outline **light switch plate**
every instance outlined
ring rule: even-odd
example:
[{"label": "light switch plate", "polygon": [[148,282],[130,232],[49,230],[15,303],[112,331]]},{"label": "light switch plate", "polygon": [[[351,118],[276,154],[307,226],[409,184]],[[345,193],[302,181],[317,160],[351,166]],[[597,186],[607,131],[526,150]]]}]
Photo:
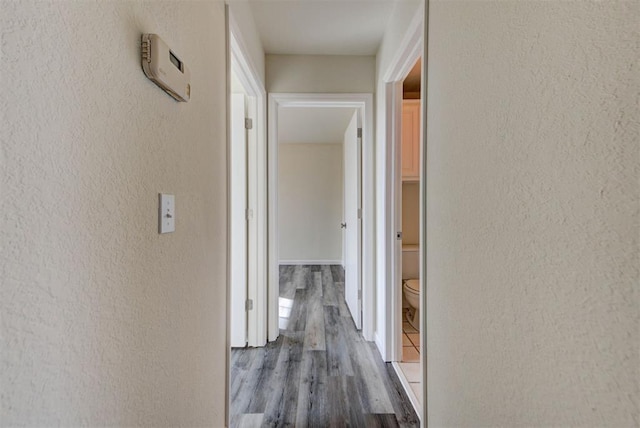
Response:
[{"label": "light switch plate", "polygon": [[173,232],[175,231],[175,196],[168,194],[159,194],[159,233],[161,234]]}]

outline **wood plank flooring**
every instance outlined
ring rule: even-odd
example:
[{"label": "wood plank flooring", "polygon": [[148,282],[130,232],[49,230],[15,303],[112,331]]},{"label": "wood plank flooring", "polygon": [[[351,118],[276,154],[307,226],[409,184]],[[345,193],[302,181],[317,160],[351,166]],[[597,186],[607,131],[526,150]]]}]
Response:
[{"label": "wood plank flooring", "polygon": [[344,272],[341,266],[280,266],[280,338],[265,347],[233,349],[231,353],[231,373],[230,410],[232,427],[304,427],[308,426],[319,427],[418,427],[419,421],[391,365],[383,362],[374,344],[365,341],[355,327],[344,300]]}]

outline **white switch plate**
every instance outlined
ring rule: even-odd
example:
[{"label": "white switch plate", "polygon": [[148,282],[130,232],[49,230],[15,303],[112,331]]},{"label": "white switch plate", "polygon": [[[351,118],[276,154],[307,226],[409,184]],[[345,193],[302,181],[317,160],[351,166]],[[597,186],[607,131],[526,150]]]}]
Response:
[{"label": "white switch plate", "polygon": [[175,196],[168,194],[159,194],[159,233],[161,234],[173,232],[175,231]]}]

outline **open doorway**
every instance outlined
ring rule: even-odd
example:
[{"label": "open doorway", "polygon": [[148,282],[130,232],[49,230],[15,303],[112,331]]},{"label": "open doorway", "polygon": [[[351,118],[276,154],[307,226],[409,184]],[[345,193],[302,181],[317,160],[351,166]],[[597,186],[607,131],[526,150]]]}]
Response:
[{"label": "open doorway", "polygon": [[402,82],[402,95],[400,121],[400,140],[396,141],[397,169],[398,173],[395,177],[396,200],[395,209],[398,228],[401,232],[400,240],[399,265],[395,280],[401,291],[401,297],[398,301],[394,315],[396,332],[401,338],[400,349],[395,353],[398,357],[396,364],[407,393],[416,408],[422,408],[422,380],[421,353],[426,351],[421,345],[420,335],[421,331],[420,318],[421,302],[420,271],[420,205],[421,101],[421,59],[418,59]]},{"label": "open doorway", "polygon": [[267,206],[266,99],[266,93],[257,73],[251,63],[233,21],[230,16],[229,49],[229,135],[228,160],[229,246],[228,250],[229,270],[229,342],[232,347],[265,346],[267,339]]},{"label": "open doorway", "polygon": [[424,88],[421,75],[423,50],[423,15],[418,13],[412,22],[391,63],[383,76],[385,83],[385,133],[387,148],[387,191],[385,195],[387,221],[385,227],[387,235],[396,238],[387,242],[384,249],[388,262],[389,273],[386,291],[388,297],[385,309],[385,359],[391,362],[415,410],[422,419],[424,415],[424,359],[425,328],[422,321],[424,313],[423,301],[424,265],[422,256],[424,249],[421,239],[421,224],[424,213],[420,206],[422,163],[421,157],[422,121],[422,104],[419,99]]},{"label": "open doorway", "polygon": [[[345,278],[345,295],[355,325],[360,328],[365,339],[372,340],[374,322],[373,287],[368,287],[373,276],[373,255],[366,243],[373,239],[373,200],[365,196],[373,194],[372,98],[371,94],[270,94],[269,117],[269,236],[276,238],[269,241],[269,307],[274,308],[269,317],[269,341],[275,340],[279,334],[280,318],[279,313],[282,309],[279,304],[280,265],[345,264],[347,274],[352,274],[351,279]],[[334,111],[344,116],[344,128],[340,130],[340,147],[332,149],[342,159],[349,156],[354,162],[362,156],[360,165],[355,163],[327,177],[314,179],[314,183],[307,183],[312,170],[319,167],[326,175],[326,167],[310,158],[299,156],[289,159],[291,153],[317,151],[306,144],[283,145],[283,131],[289,122],[294,124],[293,129],[302,131],[308,137],[313,134],[312,129],[326,130],[328,126],[316,126]],[[333,218],[326,213],[315,220],[313,228],[309,227],[308,217],[317,217],[316,212],[302,213],[291,207],[283,207],[281,184],[291,191],[303,192],[291,200],[299,203],[300,197],[311,198],[308,205],[313,205],[314,192],[323,191],[312,186],[319,184],[326,184],[338,175],[342,178],[343,174],[361,182],[353,181],[354,189],[349,191],[350,200],[356,203],[343,214],[352,217],[343,217],[342,208],[338,209]],[[300,178],[290,177],[281,181],[281,173],[289,168],[293,170],[303,169],[305,173]],[[319,253],[313,251],[322,249],[320,244],[333,246],[338,255],[329,252]],[[345,185],[340,183],[340,189],[333,195],[337,205],[343,205],[341,188]],[[342,245],[341,223],[346,223],[345,245]],[[283,146],[287,155],[287,164],[280,164]],[[349,244],[353,240],[353,257],[349,257]],[[323,233],[318,227],[330,219]],[[333,236],[332,245],[324,242],[328,236]],[[349,129],[353,135],[349,135],[349,144],[345,145]],[[315,233],[315,240],[309,237],[311,232]],[[311,122],[304,118],[309,112]],[[343,147],[354,150],[343,152]],[[300,134],[293,139],[304,138]],[[297,188],[309,184],[302,190]],[[300,254],[307,254],[300,260]],[[344,249],[346,257],[341,256]],[[296,224],[302,228],[295,229]]]},{"label": "open doorway", "polygon": [[[280,296],[279,301],[279,329],[287,329],[287,317],[295,292],[289,285],[295,283],[287,278],[312,269],[329,266],[334,271],[339,271],[345,278],[338,287],[344,286],[343,295],[356,328],[360,329],[362,325],[361,279],[361,220],[358,216],[361,206],[360,112],[352,107],[326,107],[281,107],[278,114],[277,234]],[[296,285],[304,289],[308,288],[304,282]]]}]

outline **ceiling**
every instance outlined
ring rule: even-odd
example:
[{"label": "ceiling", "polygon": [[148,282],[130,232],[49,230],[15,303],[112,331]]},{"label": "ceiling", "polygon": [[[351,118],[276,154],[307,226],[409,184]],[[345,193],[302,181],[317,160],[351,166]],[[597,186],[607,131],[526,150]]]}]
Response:
[{"label": "ceiling", "polygon": [[[376,55],[388,22],[397,0],[248,0],[265,54],[314,55]],[[301,108],[280,108],[278,114],[278,143],[342,143],[345,131],[355,111],[353,108]]]},{"label": "ceiling", "polygon": [[388,19],[393,10],[396,0],[249,0],[255,22],[266,54],[346,55],[375,55],[384,34]]},{"label": "ceiling", "polygon": [[355,108],[293,107],[283,107],[278,110],[278,140],[280,144],[293,143],[342,143],[344,138],[344,133],[355,111]]}]

